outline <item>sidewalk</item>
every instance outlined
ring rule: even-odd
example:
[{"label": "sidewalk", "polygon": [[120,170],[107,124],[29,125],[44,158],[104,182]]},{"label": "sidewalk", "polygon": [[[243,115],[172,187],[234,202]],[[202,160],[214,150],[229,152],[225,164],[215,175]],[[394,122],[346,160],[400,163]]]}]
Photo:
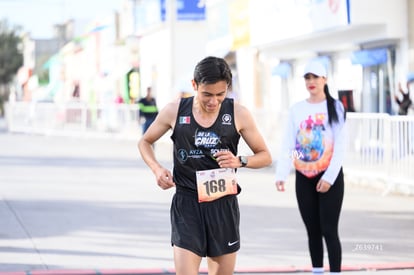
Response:
[{"label": "sidewalk", "polygon": [[[173,274],[172,248],[169,244],[169,207],[173,190],[162,191],[155,184],[152,174],[139,158],[135,141],[12,135],[2,132],[0,139],[0,275],[35,275],[150,274]],[[276,193],[273,183],[273,168],[255,170],[243,169],[238,172],[243,191],[240,195],[242,247],[238,256],[236,274],[304,274],[310,269],[304,228],[298,213],[291,178],[285,193]],[[344,204],[340,224],[340,233],[343,246],[343,260],[344,274],[414,274],[414,242],[413,238],[414,218],[414,197],[395,194],[381,195],[381,191],[347,182]],[[164,144],[157,144],[156,149],[165,166],[171,166],[170,147]],[[202,266],[204,272],[207,265],[204,260]]]}]

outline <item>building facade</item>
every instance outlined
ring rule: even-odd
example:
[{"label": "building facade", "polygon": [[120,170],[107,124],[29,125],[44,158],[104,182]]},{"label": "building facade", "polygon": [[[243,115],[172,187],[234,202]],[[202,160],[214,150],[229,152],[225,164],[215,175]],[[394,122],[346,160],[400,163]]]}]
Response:
[{"label": "building facade", "polygon": [[[307,95],[301,75],[305,62],[315,58],[321,60],[328,68],[329,73],[328,80],[332,94],[336,97],[341,97],[350,111],[365,112],[375,112],[395,114],[397,107],[393,97],[400,81],[405,87],[406,75],[413,70],[413,56],[412,19],[409,15],[414,13],[412,0],[383,1],[367,0],[352,0],[282,1],[262,0],[259,5],[250,0],[215,1],[207,1],[207,17],[209,29],[215,32],[207,47],[207,52],[225,56],[233,52],[239,83],[238,98],[254,109],[272,113],[285,112],[290,105]],[[229,14],[228,18],[219,15],[223,10]]]},{"label": "building facade", "polygon": [[[138,1],[124,0],[119,13],[91,24],[80,37],[76,36],[57,53],[63,63],[67,86],[79,80],[83,91],[89,91],[80,95],[82,100],[98,100],[99,96],[95,83],[105,74],[114,84],[113,94],[122,96],[125,102],[131,102],[145,93],[145,88],[152,85],[160,107],[179,96],[181,92],[191,93],[192,72],[197,61],[208,55],[224,57],[231,65],[234,77],[232,96],[258,113],[265,113],[275,117],[286,112],[289,106],[307,95],[301,75],[304,63],[315,57],[325,63],[329,70],[328,81],[333,96],[341,98],[351,112],[374,112],[395,114],[397,108],[394,97],[400,82],[404,87],[407,74],[414,71],[414,41],[413,28],[414,0],[303,0],[299,1],[281,0],[210,0],[204,1],[182,0],[150,0]],[[128,75],[134,75],[134,83],[128,83]],[[63,68],[59,68],[54,75],[58,78]]]}]

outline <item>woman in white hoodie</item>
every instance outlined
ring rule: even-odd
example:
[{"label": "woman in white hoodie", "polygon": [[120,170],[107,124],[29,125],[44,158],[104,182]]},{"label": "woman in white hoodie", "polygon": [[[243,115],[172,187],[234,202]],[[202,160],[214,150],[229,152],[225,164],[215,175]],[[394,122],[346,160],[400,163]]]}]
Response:
[{"label": "woman in white hoodie", "polygon": [[277,164],[276,171],[276,187],[278,191],[284,191],[284,184],[289,174],[292,162],[296,171],[295,183],[296,189],[296,194],[299,210],[307,231],[309,248],[314,274],[323,274],[323,238],[327,247],[331,274],[341,273],[342,250],[338,232],[338,226],[344,192],[344,180],[342,166],[345,144],[344,137],[345,111],[341,102],[335,99],[330,95],[327,83],[327,75],[325,67],[317,61],[311,61],[305,67],[304,76],[306,87],[309,93],[308,98],[293,105],[290,110],[284,141],[281,150],[282,154]]}]

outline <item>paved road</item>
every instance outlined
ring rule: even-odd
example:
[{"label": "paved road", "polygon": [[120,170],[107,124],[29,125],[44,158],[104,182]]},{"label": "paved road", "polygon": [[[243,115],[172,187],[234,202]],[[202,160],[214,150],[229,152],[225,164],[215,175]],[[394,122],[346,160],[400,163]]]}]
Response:
[{"label": "paved road", "polygon": [[[173,190],[163,191],[156,186],[153,176],[139,157],[135,141],[102,139],[87,139],[9,134],[3,131],[0,135],[0,274],[59,274],[68,274],[71,270],[76,274],[129,274],[167,272],[173,268],[172,250],[169,244],[169,207]],[[340,233],[343,244],[343,268],[353,274],[369,274],[371,269],[388,270],[387,274],[414,274],[414,197],[395,194],[381,195],[381,191],[347,182],[345,198],[340,225]],[[239,177],[243,190],[240,195],[242,247],[239,254],[237,265],[238,272],[248,274],[301,272],[310,266],[304,229],[297,210],[292,184],[284,194],[276,192],[273,185],[273,168],[257,170],[240,169]],[[166,166],[171,166],[170,146],[162,143],[156,146],[157,154]]]}]

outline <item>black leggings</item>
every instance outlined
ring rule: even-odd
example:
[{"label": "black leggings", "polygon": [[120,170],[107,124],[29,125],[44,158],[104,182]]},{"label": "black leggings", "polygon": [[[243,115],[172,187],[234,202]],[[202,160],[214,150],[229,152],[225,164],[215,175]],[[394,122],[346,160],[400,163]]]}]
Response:
[{"label": "black leggings", "polygon": [[327,193],[320,193],[316,191],[316,186],[323,173],[312,178],[308,178],[296,170],[296,195],[300,213],[307,231],[309,249],[313,267],[323,267],[323,237],[325,240],[328,253],[330,272],[341,272],[341,267],[342,253],[340,240],[338,233],[338,225],[341,209],[344,193],[344,181],[342,167],[337,178]]}]

